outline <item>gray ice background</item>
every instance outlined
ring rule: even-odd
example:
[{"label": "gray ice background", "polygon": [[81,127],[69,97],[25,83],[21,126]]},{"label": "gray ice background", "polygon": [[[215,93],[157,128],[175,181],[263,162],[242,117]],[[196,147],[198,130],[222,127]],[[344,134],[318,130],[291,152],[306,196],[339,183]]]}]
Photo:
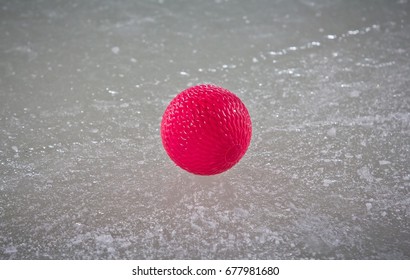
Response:
[{"label": "gray ice background", "polygon": [[[340,0],[210,1],[48,1],[0,0],[0,259],[410,259],[410,4],[408,0],[344,1]],[[253,136],[250,148],[240,163],[226,173],[210,177],[194,176],[176,167],[163,150],[159,132],[161,116],[167,105],[176,94],[187,87],[199,83],[213,83],[235,92],[248,107],[253,121]]]}]

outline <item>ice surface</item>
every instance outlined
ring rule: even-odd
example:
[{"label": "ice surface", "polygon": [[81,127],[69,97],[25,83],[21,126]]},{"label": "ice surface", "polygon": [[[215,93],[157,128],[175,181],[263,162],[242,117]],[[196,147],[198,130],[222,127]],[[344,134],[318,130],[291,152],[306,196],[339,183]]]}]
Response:
[{"label": "ice surface", "polygon": [[[10,0],[0,2],[0,259],[182,259],[410,259],[410,6],[409,1],[335,1],[331,0],[267,1],[30,1]],[[235,92],[248,107],[253,121],[253,137],[249,151],[236,167],[218,176],[200,177],[188,174],[174,165],[163,150],[159,133],[160,120],[167,105],[176,94],[187,87],[199,83],[213,83]]]}]

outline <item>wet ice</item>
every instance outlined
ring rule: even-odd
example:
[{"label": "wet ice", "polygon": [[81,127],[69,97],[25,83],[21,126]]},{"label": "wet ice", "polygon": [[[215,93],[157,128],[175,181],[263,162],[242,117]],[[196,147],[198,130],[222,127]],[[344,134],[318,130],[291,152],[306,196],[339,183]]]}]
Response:
[{"label": "wet ice", "polygon": [[[409,1],[386,1],[372,1],[262,1],[258,2],[202,1],[183,5],[173,1],[72,2],[57,6],[50,1],[3,1],[0,10],[0,120],[0,259],[46,258],[93,259],[153,258],[240,259],[244,258],[267,259],[301,258],[352,259],[408,259],[410,250],[410,191],[409,155],[410,99],[409,88],[410,64]],[[253,137],[249,151],[238,165],[226,173],[212,177],[195,177],[177,168],[167,157],[161,145],[159,122],[168,103],[179,91],[198,83],[214,83],[235,92],[248,107],[253,121]]]}]

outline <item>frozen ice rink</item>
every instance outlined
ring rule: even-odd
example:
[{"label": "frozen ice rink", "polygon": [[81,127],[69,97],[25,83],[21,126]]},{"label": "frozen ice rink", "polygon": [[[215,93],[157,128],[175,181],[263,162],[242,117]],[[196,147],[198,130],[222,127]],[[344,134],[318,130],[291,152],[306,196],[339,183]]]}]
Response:
[{"label": "frozen ice rink", "polygon": [[[51,1],[0,0],[0,259],[368,259],[410,259],[410,2],[406,0],[350,1],[335,0],[255,1]],[[253,137],[247,154],[234,168],[220,175],[208,177],[192,175],[175,166],[163,149],[159,129],[162,114],[173,97],[187,87],[200,83],[211,83],[224,87],[237,94],[247,106],[253,121]]]}]

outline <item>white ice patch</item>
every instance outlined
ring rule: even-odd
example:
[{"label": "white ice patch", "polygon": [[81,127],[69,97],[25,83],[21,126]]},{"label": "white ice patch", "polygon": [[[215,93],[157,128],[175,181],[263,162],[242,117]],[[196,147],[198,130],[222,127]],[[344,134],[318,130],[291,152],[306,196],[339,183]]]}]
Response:
[{"label": "white ice patch", "polygon": [[111,48],[112,53],[116,54],[116,55],[120,52],[120,48],[117,46],[115,46]]},{"label": "white ice patch", "polygon": [[372,205],[373,204],[369,203],[364,204],[366,205],[367,211],[370,211],[372,209]]},{"label": "white ice patch", "polygon": [[105,89],[109,92],[107,93],[109,93],[113,96],[117,95],[119,92],[114,90],[112,90],[108,88]]},{"label": "white ice patch", "polygon": [[336,182],[336,180],[334,180],[324,179],[323,182],[323,186],[327,187]]},{"label": "white ice patch", "polygon": [[357,170],[358,175],[363,179],[370,183],[374,181],[374,177],[372,176],[368,167],[366,166],[363,167]]}]

